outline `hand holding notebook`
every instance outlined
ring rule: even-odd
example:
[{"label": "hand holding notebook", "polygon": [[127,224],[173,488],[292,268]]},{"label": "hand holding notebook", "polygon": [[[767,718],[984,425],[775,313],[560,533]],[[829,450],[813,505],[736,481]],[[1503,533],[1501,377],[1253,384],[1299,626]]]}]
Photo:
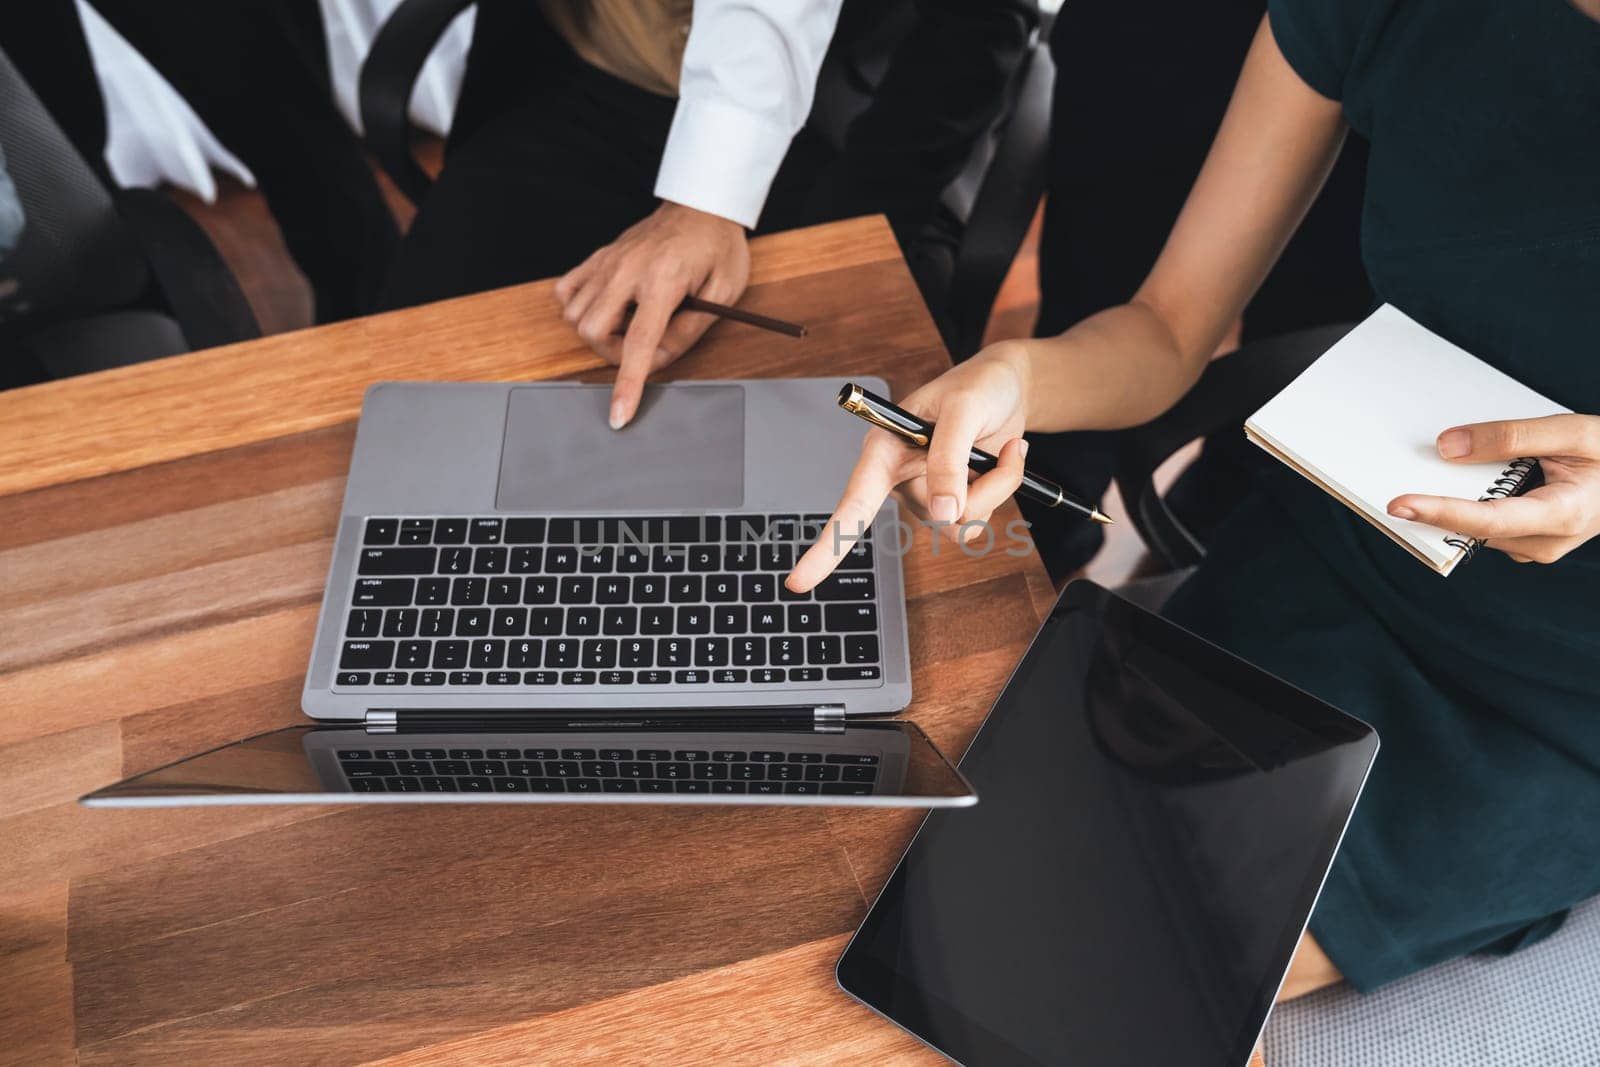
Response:
[{"label": "hand holding notebook", "polygon": [[[1545,542],[1581,540],[1595,533],[1570,530],[1569,517],[1584,510],[1576,496],[1600,492],[1600,455],[1585,457],[1579,449],[1594,450],[1592,418],[1577,416],[1385,305],[1328,351],[1245,423],[1251,440],[1343,502],[1441,575],[1447,575],[1488,536],[1513,555],[1539,559],[1551,554]],[[1538,499],[1510,502],[1539,470],[1539,456],[1562,456],[1562,474],[1573,464],[1594,463],[1594,486],[1582,486],[1582,476],[1538,489]],[[1528,455],[1494,456],[1492,428],[1476,425],[1517,419]],[[1467,428],[1471,451],[1453,452]],[[1460,529],[1441,528],[1423,520],[1460,523]]]}]

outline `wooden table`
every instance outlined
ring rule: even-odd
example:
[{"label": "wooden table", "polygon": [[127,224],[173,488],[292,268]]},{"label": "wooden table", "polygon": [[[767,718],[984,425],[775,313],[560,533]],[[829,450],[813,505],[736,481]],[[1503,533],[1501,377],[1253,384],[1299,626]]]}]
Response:
[{"label": "wooden table", "polygon": [[[0,1060],[29,1063],[602,1061],[858,1061],[931,1055],[836,990],[831,966],[918,823],[917,813],[675,808],[82,810],[75,798],[89,789],[227,740],[302,721],[298,703],[362,392],[375,379],[606,378],[607,372],[560,319],[549,283],[542,282],[0,395],[0,980]],[[755,241],[749,308],[809,324],[804,342],[721,323],[671,377],[882,374],[899,394],[938,373],[947,358],[885,224],[868,218]],[[962,752],[1053,597],[1036,556],[932,554],[925,537],[906,562],[915,702],[908,712],[947,753]]]}]

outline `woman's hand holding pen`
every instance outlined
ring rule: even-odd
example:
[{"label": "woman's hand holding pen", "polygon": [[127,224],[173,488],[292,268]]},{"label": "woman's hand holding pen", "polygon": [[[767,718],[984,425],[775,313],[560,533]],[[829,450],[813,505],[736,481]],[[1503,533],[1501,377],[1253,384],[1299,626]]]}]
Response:
[{"label": "woman's hand holding pen", "polygon": [[1523,495],[1483,501],[1474,501],[1415,494],[1402,495],[1389,503],[1388,513],[1485,541],[1487,547],[1502,551],[1518,562],[1553,563],[1600,533],[1600,416],[1563,414],[1540,418],[1481,423],[1448,429],[1439,435],[1436,448],[1444,459],[1465,463],[1504,462],[1527,457],[1539,458],[1545,483]]},{"label": "woman's hand holding pen", "polygon": [[[785,582],[792,591],[807,591],[829,574],[849,549],[858,530],[870,525],[891,491],[917,517],[940,524],[943,535],[959,538],[963,523],[987,521],[992,512],[1015,493],[1021,481],[1026,444],[1021,438],[1026,423],[1029,369],[1027,354],[1020,346],[1004,343],[992,346],[904,398],[901,407],[937,424],[927,450],[920,449],[881,429],[870,429],[841,499],[818,540],[800,559]],[[969,482],[968,455],[974,445],[998,454],[999,466]]]}]

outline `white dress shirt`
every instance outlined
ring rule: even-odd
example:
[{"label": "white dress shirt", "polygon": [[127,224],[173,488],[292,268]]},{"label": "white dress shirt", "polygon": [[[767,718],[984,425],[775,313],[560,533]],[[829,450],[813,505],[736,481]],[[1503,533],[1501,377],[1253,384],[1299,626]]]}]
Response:
[{"label": "white dress shirt", "polygon": [[680,76],[679,99],[654,190],[657,197],[755,227],[775,175],[793,138],[809,114],[821,64],[835,27],[842,0],[696,0]]}]

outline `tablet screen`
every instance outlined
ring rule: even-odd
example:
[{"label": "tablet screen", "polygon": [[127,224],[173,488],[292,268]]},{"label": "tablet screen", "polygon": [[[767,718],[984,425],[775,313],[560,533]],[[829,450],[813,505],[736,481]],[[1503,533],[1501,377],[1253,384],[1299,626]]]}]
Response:
[{"label": "tablet screen", "polygon": [[1085,581],[1066,589],[960,766],[983,799],[975,809],[931,814],[839,963],[841,987],[953,1058],[972,1063],[1182,1064],[1242,1067],[1257,1039],[1377,749],[1368,726]]}]

